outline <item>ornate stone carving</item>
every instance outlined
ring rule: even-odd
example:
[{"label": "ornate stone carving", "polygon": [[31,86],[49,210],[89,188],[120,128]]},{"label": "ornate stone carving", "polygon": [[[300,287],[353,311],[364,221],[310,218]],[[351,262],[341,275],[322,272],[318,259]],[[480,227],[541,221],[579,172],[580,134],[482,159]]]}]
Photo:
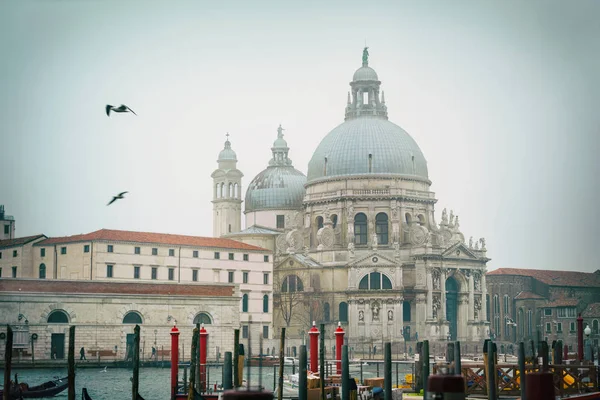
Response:
[{"label": "ornate stone carving", "polygon": [[438,318],[438,310],[440,309],[441,305],[441,300],[439,296],[437,295],[436,294],[433,298],[432,303],[433,318],[436,319]]},{"label": "ornate stone carving", "polygon": [[479,274],[474,274],[474,290],[478,292],[481,291],[481,278]]},{"label": "ornate stone carving", "polygon": [[288,252],[297,251],[301,250],[304,246],[304,240],[303,236],[299,230],[295,229],[287,233],[286,237],[286,241],[288,245],[288,249],[287,250]]},{"label": "ornate stone carving", "polygon": [[353,241],[350,241],[348,244],[348,252],[350,253],[350,257],[353,258],[355,255],[355,246]]},{"label": "ornate stone carving", "polygon": [[449,224],[447,224],[451,227],[455,226],[454,225],[454,214],[453,210],[450,211]]},{"label": "ornate stone carving", "polygon": [[479,242],[475,242],[475,245],[474,250],[479,250]]},{"label": "ornate stone carving", "polygon": [[348,223],[351,223],[354,219],[354,214],[355,214],[353,202],[349,201],[346,208],[347,220],[348,218]]},{"label": "ornate stone carving", "polygon": [[364,322],[364,312],[363,310],[359,310],[358,314],[358,318],[359,322]]},{"label": "ornate stone carving", "polygon": [[376,233],[373,233],[372,235],[372,239],[371,244],[372,242],[372,248],[373,250],[377,250],[378,244],[378,238]]},{"label": "ornate stone carving", "polygon": [[481,299],[478,297],[477,296],[474,300],[474,316],[475,320],[478,320],[479,318],[479,313],[481,309]]},{"label": "ornate stone carving", "polygon": [[442,212],[442,218],[441,225],[446,226],[444,225],[448,225],[448,217],[446,208],[444,208]]},{"label": "ornate stone carving", "polygon": [[277,236],[276,241],[276,246],[277,250],[281,253],[285,253],[287,249],[288,246],[285,234],[281,234]]},{"label": "ornate stone carving", "polygon": [[440,290],[440,270],[436,268],[434,269],[432,269],[432,275],[433,289],[436,290]]},{"label": "ornate stone carving", "polygon": [[373,321],[378,321],[379,319],[379,312],[381,307],[378,301],[376,301],[371,304],[371,309]]},{"label": "ornate stone carving", "polygon": [[482,251],[486,251],[486,243],[485,238],[481,237],[483,238],[480,238],[481,248]]},{"label": "ornate stone carving", "polygon": [[459,222],[459,218],[457,214],[455,221],[454,228],[457,231],[459,231],[460,226]]},{"label": "ornate stone carving", "polygon": [[422,293],[418,293],[415,299],[415,302],[418,304],[426,303],[427,299],[426,300],[426,295]]},{"label": "ornate stone carving", "polygon": [[330,223],[331,222],[330,217],[330,210],[328,205],[326,205],[323,212],[324,220],[326,223]]},{"label": "ornate stone carving", "polygon": [[449,229],[445,228],[444,228],[440,230],[440,235],[442,238],[442,242],[443,242],[442,246],[450,244],[452,237],[452,233]]},{"label": "ornate stone carving", "polygon": [[413,245],[418,246],[425,244],[425,243],[427,239],[427,234],[428,232],[426,228],[422,226],[418,225],[415,225],[410,228],[409,236],[410,240]]},{"label": "ornate stone carving", "polygon": [[317,235],[317,239],[319,243],[320,246],[327,249],[331,248],[333,246],[335,239],[335,234],[333,230],[330,226],[326,226],[318,230]]},{"label": "ornate stone carving", "polygon": [[393,312],[392,310],[388,310],[388,321],[393,321],[394,317],[393,316]]},{"label": "ornate stone carving", "polygon": [[469,240],[469,249],[472,249],[473,247],[473,237],[471,236]]}]

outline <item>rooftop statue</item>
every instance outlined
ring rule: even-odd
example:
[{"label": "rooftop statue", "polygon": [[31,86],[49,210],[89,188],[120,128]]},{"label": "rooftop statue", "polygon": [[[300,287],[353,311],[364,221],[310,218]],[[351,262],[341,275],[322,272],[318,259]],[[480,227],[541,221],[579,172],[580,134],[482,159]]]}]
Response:
[{"label": "rooftop statue", "polygon": [[368,58],[369,56],[368,47],[364,47],[363,52],[362,60],[363,62],[363,66],[367,66],[368,64]]}]

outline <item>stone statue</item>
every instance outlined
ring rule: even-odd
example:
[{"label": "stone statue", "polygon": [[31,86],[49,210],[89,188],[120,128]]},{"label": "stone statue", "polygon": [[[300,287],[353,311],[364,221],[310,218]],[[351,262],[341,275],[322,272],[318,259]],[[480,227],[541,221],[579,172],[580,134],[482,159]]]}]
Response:
[{"label": "stone statue", "polygon": [[368,58],[369,56],[368,47],[364,47],[363,52],[362,58],[363,66],[367,66],[368,64]]},{"label": "stone statue", "polygon": [[469,248],[472,249],[473,247],[473,237],[471,236],[469,240]]},{"label": "stone statue", "polygon": [[443,225],[447,225],[448,223],[448,217],[446,208],[444,208],[442,212],[442,223]]},{"label": "stone statue", "polygon": [[453,226],[454,222],[454,215],[453,210],[450,211],[449,224],[451,226]]},{"label": "stone statue", "polygon": [[330,213],[329,206],[325,206],[325,208],[323,212],[324,216],[325,223],[330,221]]},{"label": "stone statue", "polygon": [[364,312],[361,310],[360,310],[358,315],[359,321],[363,322],[364,320]]},{"label": "stone statue", "polygon": [[303,253],[304,256],[307,257],[309,253],[309,248],[308,246],[304,246]]},{"label": "stone statue", "polygon": [[433,312],[433,318],[436,319],[437,319],[438,315],[438,310],[440,306],[440,301],[439,297],[435,296],[433,300],[432,310]]},{"label": "stone statue", "polygon": [[350,203],[349,205],[348,203],[347,210],[348,221],[349,223],[353,220],[354,216],[354,207],[352,203]]},{"label": "stone statue", "polygon": [[460,227],[458,214],[455,219],[455,223],[454,225],[456,230],[458,231]]},{"label": "stone statue", "polygon": [[283,136],[283,132],[284,128],[282,128],[281,124],[280,124],[277,130],[278,134],[278,138],[282,138]]},{"label": "stone statue", "polygon": [[433,275],[433,289],[435,290],[439,290],[440,288],[440,281],[439,272],[434,270]]},{"label": "stone statue", "polygon": [[390,310],[388,312],[388,321],[393,321],[393,312],[394,311]]},{"label": "stone statue", "polygon": [[475,291],[481,291],[481,278],[477,275],[476,274],[474,281],[474,287]]},{"label": "stone statue", "polygon": [[479,242],[475,242],[475,245],[474,250],[479,250]]},{"label": "stone statue", "polygon": [[372,238],[372,246],[375,250],[376,249],[378,245],[378,241],[377,234],[375,233],[373,233]]},{"label": "stone statue", "polygon": [[379,318],[379,304],[377,303],[375,303],[372,308],[372,312],[373,320],[378,320]]},{"label": "stone statue", "polygon": [[481,246],[481,250],[484,251],[486,250],[486,243],[485,238],[480,238]]},{"label": "stone statue", "polygon": [[348,250],[350,253],[351,257],[354,257],[355,247],[353,240],[348,243]]}]

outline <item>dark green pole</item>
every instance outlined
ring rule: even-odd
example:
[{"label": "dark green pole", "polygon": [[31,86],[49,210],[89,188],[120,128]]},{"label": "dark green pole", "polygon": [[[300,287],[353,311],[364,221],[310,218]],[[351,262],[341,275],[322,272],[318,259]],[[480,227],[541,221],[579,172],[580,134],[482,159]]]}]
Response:
[{"label": "dark green pole", "polygon": [[196,389],[196,374],[197,366],[196,368],[197,353],[198,353],[197,349],[199,345],[199,329],[197,326],[193,331],[191,350],[190,368],[189,387],[188,392],[193,399],[193,394]]},{"label": "dark green pole", "polygon": [[518,351],[518,361],[519,375],[521,395],[521,400],[526,400],[526,384],[525,373],[526,375],[525,366],[525,346],[523,342],[520,341]]},{"label": "dark green pole", "polygon": [[300,345],[299,362],[299,400],[307,400],[307,354],[306,345]]},{"label": "dark green pole", "polygon": [[348,346],[343,344],[342,349],[342,358],[341,362],[342,366],[341,374],[342,372],[341,381],[341,400],[349,400],[350,396],[349,389],[349,379],[350,381],[349,365]]},{"label": "dark green pole", "polygon": [[496,380],[496,367],[495,358],[494,343],[490,340],[488,343],[488,350],[487,354],[488,360],[488,369],[487,373],[488,379],[488,400],[496,400],[497,398],[496,393],[497,389]]},{"label": "dark green pole", "polygon": [[320,324],[320,333],[319,361],[320,369],[319,373],[320,381],[320,400],[326,400],[324,385],[325,387],[325,343],[324,345],[325,337],[325,331],[324,324]]},{"label": "dark green pole", "polygon": [[133,357],[133,367],[132,390],[132,400],[137,400],[138,396],[139,388],[139,350],[140,332],[140,328],[137,324],[134,329]]},{"label": "dark green pole", "polygon": [[423,374],[422,378],[423,390],[424,395],[423,396],[424,399],[428,399],[427,386],[429,376],[430,372],[429,351],[429,340],[424,340],[422,345],[423,363]]},{"label": "dark green pole", "polygon": [[384,346],[384,393],[385,399],[392,399],[392,360],[391,343],[387,342]]},{"label": "dark green pole", "polygon": [[448,342],[446,347],[446,362],[451,365],[454,360],[454,343],[452,342]]},{"label": "dark green pole", "polygon": [[563,344],[562,340],[558,340],[556,346],[557,347],[555,363],[559,365],[563,363]]},{"label": "dark green pole", "polygon": [[68,400],[75,400],[75,326],[71,326],[69,329],[69,337],[68,360]]},{"label": "dark green pole", "polygon": [[232,375],[232,353],[230,352],[225,352],[224,356],[223,375],[223,388],[224,390],[228,390],[233,388]]},{"label": "dark green pole", "polygon": [[13,334],[12,328],[7,323],[7,334],[5,346],[5,355],[4,378],[4,383],[3,400],[11,400],[10,390],[6,390],[6,388],[10,388],[11,366],[12,356]]},{"label": "dark green pole", "polygon": [[461,375],[462,374],[461,355],[461,350],[460,343],[458,340],[454,345],[454,355],[455,369],[454,373],[457,375]]},{"label": "dark green pole", "polygon": [[548,354],[549,352],[548,345],[546,341],[542,341],[541,343],[540,341],[540,346],[542,361],[542,372],[547,372],[549,368],[549,358]]},{"label": "dark green pole", "polygon": [[233,366],[233,384],[236,389],[240,386],[239,367],[239,329],[234,329],[234,343]]}]

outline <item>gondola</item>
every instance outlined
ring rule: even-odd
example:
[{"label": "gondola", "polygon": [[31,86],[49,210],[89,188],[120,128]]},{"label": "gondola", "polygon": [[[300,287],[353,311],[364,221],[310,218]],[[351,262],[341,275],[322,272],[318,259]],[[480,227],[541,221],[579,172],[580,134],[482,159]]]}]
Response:
[{"label": "gondola", "polygon": [[[10,394],[10,399],[31,398],[36,398],[53,397],[68,388],[68,378],[64,377],[46,382],[40,385],[34,386],[29,386],[25,383],[22,383],[12,386]],[[3,390],[0,390],[0,397],[4,395]]]},{"label": "gondola", "polygon": [[[82,400],[93,400],[89,395],[87,390],[88,389],[84,388],[82,390]],[[138,393],[137,398],[137,400],[144,400],[142,396]]]}]

